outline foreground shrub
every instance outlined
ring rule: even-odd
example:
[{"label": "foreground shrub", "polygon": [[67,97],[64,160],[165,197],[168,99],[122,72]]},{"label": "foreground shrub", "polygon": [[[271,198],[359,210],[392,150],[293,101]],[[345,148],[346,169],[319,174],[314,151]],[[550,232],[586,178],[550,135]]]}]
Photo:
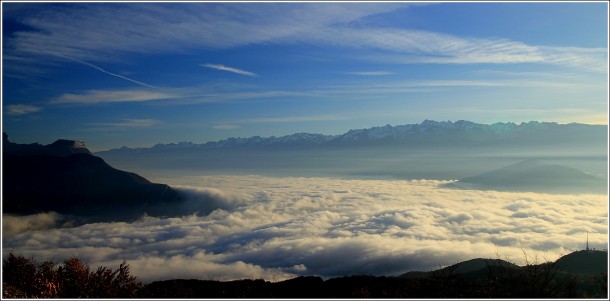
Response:
[{"label": "foreground shrub", "polygon": [[116,271],[106,267],[99,267],[93,272],[89,266],[76,257],[67,258],[61,266],[47,260],[38,266],[34,260],[9,253],[8,258],[3,260],[3,298],[130,298],[135,297],[142,284],[129,274],[129,265],[124,261]]}]

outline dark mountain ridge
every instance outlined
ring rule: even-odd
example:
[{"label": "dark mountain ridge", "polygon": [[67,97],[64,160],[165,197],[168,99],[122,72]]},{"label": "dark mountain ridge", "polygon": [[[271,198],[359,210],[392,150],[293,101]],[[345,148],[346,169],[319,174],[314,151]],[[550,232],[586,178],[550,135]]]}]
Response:
[{"label": "dark mountain ridge", "polygon": [[2,144],[3,150],[3,154],[23,156],[42,155],[60,156],[63,157],[75,154],[92,154],[86,147],[84,142],[80,141],[60,139],[49,145],[42,145],[37,143],[27,144],[20,144],[9,142],[7,134],[3,132],[3,139]]},{"label": "dark mountain ridge", "polygon": [[53,211],[64,214],[115,220],[134,219],[145,212],[152,215],[162,215],[164,206],[180,204],[184,199],[178,192],[166,185],[153,183],[136,174],[119,170],[110,166],[101,158],[92,155],[83,142],[67,140],[59,140],[49,145],[31,144],[16,144],[9,141],[5,133],[3,144],[3,165],[2,170],[3,192],[2,198],[4,213],[29,214],[48,211]]},{"label": "dark mountain ridge", "polygon": [[557,261],[557,265],[560,270],[577,274],[597,274],[609,271],[608,270],[608,252],[596,250],[579,250],[560,257]]}]

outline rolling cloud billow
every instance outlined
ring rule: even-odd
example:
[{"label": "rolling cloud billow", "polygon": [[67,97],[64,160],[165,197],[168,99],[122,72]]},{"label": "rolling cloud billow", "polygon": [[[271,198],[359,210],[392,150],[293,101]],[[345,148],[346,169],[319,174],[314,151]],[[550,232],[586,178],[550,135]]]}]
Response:
[{"label": "rolling cloud billow", "polygon": [[[25,225],[3,240],[4,252],[15,252],[41,259],[61,260],[75,254],[93,265],[110,265],[125,259],[130,263],[134,274],[144,281],[178,278],[190,278],[224,280],[251,278],[261,278],[276,281],[300,275],[333,276],[355,274],[396,275],[412,270],[429,270],[470,258],[505,256],[519,263],[523,250],[541,253],[550,260],[582,248],[587,230],[591,246],[600,248],[607,243],[607,199],[606,195],[586,194],[575,195],[467,190],[456,191],[443,186],[452,181],[421,180],[392,180],[243,176],[194,176],[166,180],[181,193],[191,196],[182,216],[168,218],[144,216],[134,222],[91,223],[73,227],[58,222],[61,218],[53,214],[8,218]],[[3,217],[5,232],[7,219]]]}]

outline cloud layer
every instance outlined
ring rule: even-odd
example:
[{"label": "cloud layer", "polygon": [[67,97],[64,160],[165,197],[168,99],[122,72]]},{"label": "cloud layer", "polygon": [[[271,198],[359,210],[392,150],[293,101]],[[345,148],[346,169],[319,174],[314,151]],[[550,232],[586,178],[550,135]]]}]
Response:
[{"label": "cloud layer", "polygon": [[135,275],[145,281],[173,278],[193,278],[225,280],[247,278],[262,278],[275,281],[299,275],[316,275],[331,276],[355,274],[395,275],[411,270],[428,270],[470,258],[506,256],[520,264],[523,250],[540,253],[549,259],[583,248],[587,230],[592,247],[602,248],[607,242],[607,195],[555,195],[528,193],[505,193],[489,191],[457,191],[440,188],[443,181],[413,180],[379,180],[316,178],[274,178],[255,176],[206,176],[164,180],[180,188],[199,191],[225,205],[206,216],[189,215],[178,218],[160,218],[144,217],[135,223],[96,223],[70,228],[31,231],[3,239],[4,253],[12,251],[43,260],[50,259],[60,260],[76,254],[93,265],[111,265],[124,259],[129,262]]}]

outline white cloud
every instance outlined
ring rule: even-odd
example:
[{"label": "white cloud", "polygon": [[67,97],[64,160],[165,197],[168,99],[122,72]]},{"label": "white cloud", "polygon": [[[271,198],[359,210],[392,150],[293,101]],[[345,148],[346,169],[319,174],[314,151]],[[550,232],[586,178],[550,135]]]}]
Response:
[{"label": "white cloud", "polygon": [[15,104],[17,105],[7,105],[6,108],[6,114],[10,116],[17,116],[29,114],[38,112],[43,109],[42,108],[38,106],[19,104]]},{"label": "white cloud", "polygon": [[540,46],[538,48],[544,57],[544,62],[552,64],[569,66],[575,68],[581,68],[602,73],[608,73],[608,49],[604,48],[593,48],[571,47],[562,47]]},{"label": "white cloud", "polygon": [[3,214],[2,219],[2,233],[4,238],[14,236],[20,233],[57,227],[62,219],[61,215],[54,212],[50,212],[48,213],[42,213],[25,216],[20,216],[7,214]]},{"label": "white cloud", "polygon": [[530,253],[536,252],[552,260],[563,254],[583,248],[587,229],[590,243],[600,249],[608,242],[607,195],[561,195],[465,190],[456,191],[439,187],[444,181],[420,180],[378,180],[244,176],[207,176],[163,179],[166,183],[194,188],[228,205],[205,216],[189,215],[177,218],[160,218],[146,217],[134,223],[95,223],[73,228],[33,231],[2,239],[4,249],[40,259],[60,260],[76,254],[93,265],[114,265],[126,258],[136,276],[145,281],[173,278],[227,279],[262,278],[275,281],[301,275],[322,275],[326,276],[356,274],[396,275],[411,270],[426,270],[472,258],[506,256],[517,263],[521,263],[523,249]]},{"label": "white cloud", "polygon": [[175,96],[164,92],[134,89],[129,89],[127,90],[90,90],[80,94],[67,93],[55,98],[50,101],[51,104],[88,104],[105,103],[128,102],[140,102],[158,100],[174,98]]},{"label": "white cloud", "polygon": [[252,77],[256,77],[258,75],[252,72],[240,69],[226,66],[219,64],[203,64],[200,66],[204,67],[222,71],[248,76]]},{"label": "white cloud", "polygon": [[[226,281],[240,279],[265,279],[271,281],[279,281],[291,278],[296,275],[291,273],[289,268],[264,268],[258,265],[251,264],[241,261],[223,262],[223,255],[211,254],[200,251],[193,254],[178,254],[167,257],[162,257],[151,255],[145,255],[129,262],[131,270],[134,275],[157,275],[166,279],[174,279],[178,278],[187,279],[205,279]],[[163,275],[159,275],[159,267],[164,267]]]}]

